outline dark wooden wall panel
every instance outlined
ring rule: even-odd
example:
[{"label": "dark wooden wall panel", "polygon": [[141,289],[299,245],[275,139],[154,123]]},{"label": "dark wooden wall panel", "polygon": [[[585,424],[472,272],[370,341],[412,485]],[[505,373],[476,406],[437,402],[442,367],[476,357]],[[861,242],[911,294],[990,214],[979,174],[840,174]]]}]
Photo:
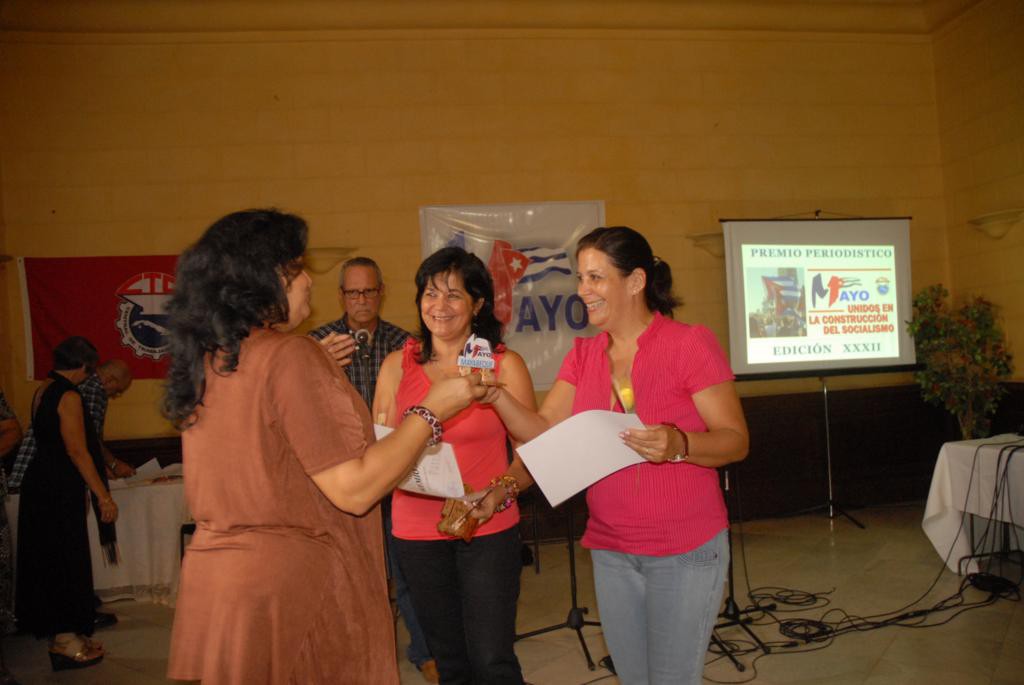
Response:
[{"label": "dark wooden wall panel", "polygon": [[1024,435],[1024,382],[1020,383],[1007,383],[1009,394],[1001,400],[999,409],[993,421],[992,434],[1016,432]]},{"label": "dark wooden wall panel", "polygon": [[138,466],[153,458],[157,458],[162,466],[182,461],[181,452],[181,440],[179,436],[115,440],[106,441],[107,446],[116,457],[134,466]]},{"label": "dark wooden wall panel", "polygon": [[[956,437],[949,431],[954,427],[942,411],[924,404],[915,385],[891,387],[828,392],[828,403],[834,497],[837,502],[848,507],[921,499],[926,496],[935,457],[942,443]],[[826,504],[828,495],[824,398],[820,392],[793,395],[745,398],[743,402],[751,432],[751,455],[736,467],[743,518],[756,518],[797,512]]]},{"label": "dark wooden wall panel", "polygon": [[827,498],[825,473],[823,408],[820,396],[812,394],[749,397],[742,400],[751,436],[751,450],[746,460],[731,467],[733,495],[730,499],[731,515],[748,519],[770,515],[775,512],[804,510],[820,504]]}]

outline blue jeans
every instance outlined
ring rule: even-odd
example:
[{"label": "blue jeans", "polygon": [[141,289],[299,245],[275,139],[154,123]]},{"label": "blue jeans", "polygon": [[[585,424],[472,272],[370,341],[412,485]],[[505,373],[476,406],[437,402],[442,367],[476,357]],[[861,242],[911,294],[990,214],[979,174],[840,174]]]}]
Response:
[{"label": "blue jeans", "polygon": [[684,554],[662,557],[628,554],[603,550],[592,550],[595,585],[603,632],[622,685],[700,684],[702,678],[707,648],[719,611],[729,556],[727,531],[723,530],[702,546]]},{"label": "blue jeans", "polygon": [[521,669],[513,649],[517,600],[520,594],[521,546],[517,527],[498,533],[476,537],[468,543],[458,540],[419,541],[395,538],[395,547],[409,587],[416,613],[424,630],[430,650],[436,660],[441,683],[445,685],[523,685]]},{"label": "blue jeans", "polygon": [[406,651],[407,659],[419,668],[432,658],[425,637],[415,614],[409,589],[397,560],[392,529],[391,509],[389,500],[387,508],[383,508],[386,543],[388,547],[388,561],[390,574],[395,590],[397,608],[410,636],[410,643]]}]

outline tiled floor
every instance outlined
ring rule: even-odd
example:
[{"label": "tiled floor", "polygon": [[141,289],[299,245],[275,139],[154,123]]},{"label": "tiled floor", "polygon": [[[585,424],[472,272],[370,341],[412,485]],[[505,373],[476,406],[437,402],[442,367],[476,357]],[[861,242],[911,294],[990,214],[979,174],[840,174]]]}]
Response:
[{"label": "tiled floor", "polygon": [[[922,607],[955,592],[961,580],[947,571],[940,573],[941,561],[919,528],[923,505],[864,509],[855,513],[868,527],[862,531],[843,519],[831,522],[822,515],[759,521],[742,526],[747,566],[753,586],[779,586],[814,592],[832,591],[830,608],[861,616],[897,609],[921,595],[939,574],[938,583]],[[841,636],[830,645],[779,649],[754,661],[753,654],[739,656],[747,671],[743,672],[711,654],[705,676],[708,681],[734,683],[755,679],[760,685],[828,683],[832,685],[959,685],[1024,683],[1024,609],[1020,603],[1000,599],[992,605],[963,613],[942,626],[924,629],[890,628]],[[110,685],[163,682],[172,610],[161,606],[124,602],[107,606],[118,614],[121,623],[97,636],[106,644],[109,654],[102,665],[76,672],[50,673],[43,644],[23,635],[5,640],[8,664],[22,683],[92,683]],[[527,680],[540,685],[576,685],[599,682],[609,685],[619,682],[604,669],[588,670],[575,632],[563,629],[516,643]],[[541,546],[542,574],[524,569],[518,628],[524,632],[564,621],[569,607],[569,583],[565,543]],[[580,605],[591,608],[588,618],[598,619],[588,553],[578,547]],[[585,639],[596,660],[607,654],[599,626],[584,629]],[[737,595],[745,596],[746,586],[738,534],[734,542]],[[765,642],[785,642],[775,625],[754,625],[753,630]],[[424,683],[417,671],[403,659],[400,665],[403,685]],[[722,639],[739,641],[745,637],[737,627],[721,631]],[[778,616],[821,618],[823,608]],[[968,601],[977,601],[985,596],[972,589],[965,594]],[[400,627],[398,640],[403,650],[406,636]]]}]

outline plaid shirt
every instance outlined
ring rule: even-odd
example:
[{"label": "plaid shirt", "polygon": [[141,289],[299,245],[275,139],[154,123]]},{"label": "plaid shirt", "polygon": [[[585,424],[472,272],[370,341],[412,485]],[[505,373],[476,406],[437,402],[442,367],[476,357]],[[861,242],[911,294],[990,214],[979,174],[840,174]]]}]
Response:
[{"label": "plaid shirt", "polygon": [[0,421],[17,418],[10,407],[2,391],[0,391]]},{"label": "plaid shirt", "polygon": [[[106,412],[108,405],[108,398],[97,375],[93,374],[78,386],[78,390],[81,395],[85,412],[91,419],[97,435],[102,440]],[[24,436],[17,453],[11,475],[8,484],[10,488],[19,488],[28,467],[37,452],[37,444],[31,424]]]},{"label": "plaid shirt", "polygon": [[[371,410],[379,371],[385,357],[390,353],[403,347],[406,340],[412,336],[406,331],[383,320],[378,320],[378,324],[369,346],[369,359],[360,359],[357,355],[353,356],[352,363],[345,367],[345,371],[353,385],[359,392]],[[340,319],[333,321],[311,331],[308,334],[319,341],[332,332],[342,334],[354,335],[354,331],[348,326],[346,314]]]},{"label": "plaid shirt", "polygon": [[[16,420],[16,416],[7,402],[5,397],[2,391],[0,391],[0,421],[6,421],[12,419]],[[6,498],[8,489],[7,481],[4,470],[0,468],[0,502]],[[2,612],[3,608],[0,608],[0,612]]]},{"label": "plaid shirt", "polygon": [[[3,390],[0,390],[0,421],[9,421],[12,419],[17,420],[17,418],[7,402],[7,398],[3,396]],[[0,469],[0,502],[7,499],[7,477],[3,469]],[[0,608],[0,612],[2,612],[3,608]],[[1,623],[3,618],[0,618]]]}]

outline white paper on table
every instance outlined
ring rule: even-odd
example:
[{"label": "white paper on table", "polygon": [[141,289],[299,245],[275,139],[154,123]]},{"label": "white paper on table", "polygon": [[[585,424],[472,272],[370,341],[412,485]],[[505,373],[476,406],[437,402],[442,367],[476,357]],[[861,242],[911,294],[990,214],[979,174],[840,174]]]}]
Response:
[{"label": "white paper on table", "polygon": [[163,477],[171,477],[176,476],[183,477],[183,463],[179,462],[168,464],[168,465],[162,468],[158,476]]},{"label": "white paper on table", "polygon": [[646,462],[643,458],[623,443],[618,434],[628,428],[643,428],[643,424],[636,415],[599,410],[590,410],[573,416],[519,447],[517,451],[536,482],[552,506],[556,506],[583,489],[614,472],[631,465]]},{"label": "white paper on table", "polygon": [[[406,491],[429,496],[451,498],[464,498],[465,488],[452,446],[443,442],[425,449],[419,460],[407,478],[398,484],[398,488]],[[378,441],[395,430],[375,423],[374,430]]]},{"label": "white paper on table", "polygon": [[153,458],[137,467],[135,475],[121,479],[109,479],[109,485],[110,489],[117,489],[134,486],[148,484],[159,478],[181,477],[182,473],[182,463],[175,463],[162,468],[157,459]]}]

